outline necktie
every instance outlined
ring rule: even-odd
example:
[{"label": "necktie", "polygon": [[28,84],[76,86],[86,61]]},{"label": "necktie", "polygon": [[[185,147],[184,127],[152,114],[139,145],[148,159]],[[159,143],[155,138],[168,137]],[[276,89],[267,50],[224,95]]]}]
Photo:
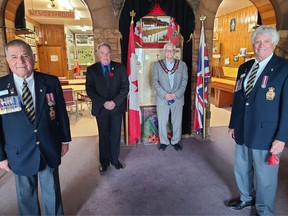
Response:
[{"label": "necktie", "polygon": [[23,106],[26,114],[29,120],[33,123],[34,123],[35,119],[35,108],[34,110],[32,95],[27,85],[28,85],[27,81],[25,79],[23,82],[22,94]]},{"label": "necktie", "polygon": [[104,66],[105,69],[104,74],[106,81],[107,87],[109,87],[109,70],[107,65]]},{"label": "necktie", "polygon": [[255,66],[250,74],[247,84],[245,92],[247,98],[248,97],[249,97],[250,94],[253,88],[253,86],[255,79],[257,73],[259,68],[259,64],[257,62],[256,66]]}]

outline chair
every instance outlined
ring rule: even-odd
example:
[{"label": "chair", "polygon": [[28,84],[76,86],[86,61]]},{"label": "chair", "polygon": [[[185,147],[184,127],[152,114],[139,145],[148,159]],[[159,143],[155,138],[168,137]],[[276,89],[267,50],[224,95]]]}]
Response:
[{"label": "chair", "polygon": [[91,100],[86,93],[78,92],[77,93],[77,99],[78,103],[81,103],[81,110],[82,108],[82,103],[85,103],[88,109],[90,116],[93,117],[92,114],[92,102]]},{"label": "chair", "polygon": [[66,88],[68,89],[63,89],[63,93],[66,106],[68,112],[70,110],[71,113],[73,113],[72,107],[75,106],[75,112],[76,122],[78,119],[79,114],[78,107],[78,103],[79,102],[75,101],[74,95],[74,92],[72,88]]}]

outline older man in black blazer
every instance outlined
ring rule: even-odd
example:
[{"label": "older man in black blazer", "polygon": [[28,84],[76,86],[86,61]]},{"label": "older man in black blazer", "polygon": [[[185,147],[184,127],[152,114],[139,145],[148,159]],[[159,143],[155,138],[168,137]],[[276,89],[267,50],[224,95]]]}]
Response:
[{"label": "older man in black blazer", "polygon": [[[256,208],[259,215],[274,215],[274,206],[277,187],[279,163],[269,164],[269,160],[270,156],[279,158],[288,139],[288,60],[277,56],[273,53],[279,39],[277,31],[272,26],[259,26],[252,34],[252,43],[256,58],[245,63],[239,67],[228,133],[231,138],[235,139],[236,144],[235,161],[234,170],[237,184],[240,194],[240,199],[232,202],[227,206],[234,210],[239,210],[256,204]],[[254,188],[254,179],[256,180]]]},{"label": "older man in black blazer", "polygon": [[125,100],[129,91],[129,83],[125,66],[117,62],[111,61],[111,48],[109,44],[105,43],[98,44],[97,53],[99,61],[87,68],[86,81],[86,90],[88,95],[92,101],[92,113],[96,118],[99,134],[99,148],[100,166],[99,170],[102,175],[107,169],[110,164],[114,165],[116,169],[123,169],[123,166],[118,159],[120,152],[120,145],[121,125],[123,114],[125,111]]},{"label": "older man in black blazer", "polygon": [[[15,175],[16,188],[19,212],[20,215],[41,215],[40,211],[38,195],[38,178],[41,186],[42,202],[42,214],[47,215],[64,215],[63,210],[59,180],[58,167],[61,162],[61,156],[64,156],[68,150],[71,139],[69,121],[64,100],[63,94],[60,83],[57,77],[34,71],[34,58],[31,47],[22,40],[14,40],[7,43],[5,50],[6,59],[12,73],[4,77],[0,78],[0,129],[1,133],[0,154],[0,168],[8,171],[12,170]],[[27,105],[24,101],[24,95],[26,90],[22,86],[26,81],[30,95],[29,99],[30,105]],[[33,114],[27,114],[27,110],[29,111],[33,110]]]}]

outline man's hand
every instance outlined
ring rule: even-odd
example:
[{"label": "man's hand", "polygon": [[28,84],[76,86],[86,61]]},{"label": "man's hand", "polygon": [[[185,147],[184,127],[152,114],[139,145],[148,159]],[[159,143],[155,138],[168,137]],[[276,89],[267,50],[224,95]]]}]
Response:
[{"label": "man's hand", "polygon": [[6,170],[8,172],[12,171],[11,170],[8,163],[8,160],[7,159],[0,162],[0,169]]},{"label": "man's hand", "polygon": [[234,129],[230,129],[229,127],[228,134],[231,139],[235,139],[234,133]]},{"label": "man's hand", "polygon": [[166,94],[165,99],[168,100],[175,100],[176,99],[176,95],[173,93],[168,93],[170,94]]},{"label": "man's hand", "polygon": [[61,153],[62,158],[68,151],[69,149],[69,144],[62,144]]},{"label": "man's hand", "polygon": [[104,103],[104,107],[109,110],[113,110],[116,106],[116,104],[112,101],[107,101]]},{"label": "man's hand", "polygon": [[272,146],[270,150],[270,151],[272,154],[276,154],[280,153],[284,150],[285,144],[286,143],[278,140],[274,140],[272,144]]}]

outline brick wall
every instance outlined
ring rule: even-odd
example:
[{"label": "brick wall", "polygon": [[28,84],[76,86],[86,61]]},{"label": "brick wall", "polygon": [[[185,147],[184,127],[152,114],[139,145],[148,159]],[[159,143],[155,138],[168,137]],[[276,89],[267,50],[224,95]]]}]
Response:
[{"label": "brick wall", "polygon": [[103,42],[109,43],[112,49],[112,60],[117,62],[121,62],[121,55],[120,36],[120,32],[117,30],[119,29],[98,29],[94,30],[94,38],[95,50],[97,47],[97,45]]}]

